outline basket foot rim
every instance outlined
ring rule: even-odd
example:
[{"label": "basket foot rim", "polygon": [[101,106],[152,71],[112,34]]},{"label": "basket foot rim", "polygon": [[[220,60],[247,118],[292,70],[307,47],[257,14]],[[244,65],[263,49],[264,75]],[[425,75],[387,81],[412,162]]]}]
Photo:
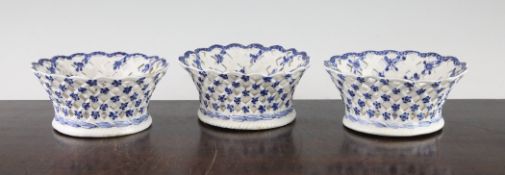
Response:
[{"label": "basket foot rim", "polygon": [[230,129],[245,130],[262,130],[275,128],[284,126],[294,121],[296,115],[296,111],[294,110],[285,116],[277,119],[257,121],[240,121],[224,120],[215,118],[205,115],[199,110],[198,111],[198,117],[200,121],[207,124],[218,127]]},{"label": "basket foot rim", "polygon": [[152,119],[150,114],[147,119],[141,123],[137,125],[132,125],[125,127],[98,128],[89,129],[83,128],[78,128],[62,124],[53,119],[52,124],[53,128],[60,133],[70,136],[77,137],[100,138],[111,137],[115,137],[129,135],[137,133],[145,130],[150,127],[152,123]]}]

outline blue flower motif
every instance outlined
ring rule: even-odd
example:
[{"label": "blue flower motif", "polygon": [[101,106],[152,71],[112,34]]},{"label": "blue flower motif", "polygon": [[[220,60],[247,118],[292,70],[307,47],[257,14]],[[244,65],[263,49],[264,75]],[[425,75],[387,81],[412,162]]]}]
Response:
[{"label": "blue flower motif", "polygon": [[230,104],[227,104],[226,108],[227,108],[229,112],[232,112],[234,110],[234,106]]},{"label": "blue flower motif", "polygon": [[46,75],[45,78],[49,81],[51,82],[54,81],[54,78],[51,76]]},{"label": "blue flower motif", "polygon": [[355,95],[354,91],[350,90],[348,90],[348,94],[352,97],[356,96]]},{"label": "blue flower motif", "polygon": [[114,101],[114,103],[119,101],[120,96],[119,98],[119,96],[114,96],[110,98],[113,103]]},{"label": "blue flower motif", "polygon": [[252,102],[254,104],[256,104],[258,102],[259,98],[260,97],[252,97],[251,103]]},{"label": "blue flower motif", "polygon": [[392,90],[394,94],[398,94],[402,91],[400,89],[396,88],[395,88]]},{"label": "blue flower motif", "polygon": [[130,100],[133,101],[137,99],[138,98],[138,94],[136,93],[134,93],[131,97],[130,95]]},{"label": "blue flower motif", "polygon": [[286,98],[287,99],[288,94],[284,93],[286,94],[284,94],[281,96],[281,100],[283,100],[283,102]]},{"label": "blue flower motif", "polygon": [[431,98],[430,96],[427,96],[422,99],[423,103],[429,103],[429,102]]},{"label": "blue flower motif", "polygon": [[76,119],[79,119],[83,117],[82,115],[82,111],[74,111],[74,115],[78,118]]},{"label": "blue flower motif", "polygon": [[411,110],[414,112],[418,110],[419,109],[419,105],[417,104],[415,104],[411,106]]},{"label": "blue flower motif", "polygon": [[92,110],[91,115],[93,118],[94,119],[98,119],[100,117],[100,113],[97,111],[93,111]]},{"label": "blue flower motif", "polygon": [[113,65],[113,70],[118,70],[121,66],[123,64],[122,60],[117,60],[119,61],[115,61]]},{"label": "blue flower motif", "polygon": [[371,88],[374,92],[377,92],[379,90],[378,86],[372,85]]},{"label": "blue flower motif", "polygon": [[117,112],[111,112],[113,111],[109,112],[109,117],[113,120],[115,120],[118,116]]},{"label": "blue flower motif", "polygon": [[366,111],[368,112],[367,113],[370,119],[371,118],[374,116],[375,116],[375,111],[371,109],[370,109]]},{"label": "blue flower motif", "polygon": [[245,90],[243,92],[242,90],[242,95],[245,96],[249,96],[249,92],[251,91]]},{"label": "blue flower motif", "polygon": [[406,96],[402,97],[402,99],[403,103],[407,103],[411,102],[412,97],[410,96]]},{"label": "blue flower motif", "polygon": [[273,88],[276,88],[280,83],[278,80],[276,83],[275,81],[272,85]]},{"label": "blue flower motif", "polygon": [[71,93],[70,96],[73,100],[78,101],[80,99],[78,94],[74,93]]},{"label": "blue flower motif", "polygon": [[225,91],[228,95],[232,94],[232,90],[230,88],[226,87],[225,90]]},{"label": "blue flower motif", "polygon": [[232,86],[235,88],[238,88],[240,85],[240,83],[236,82],[232,82]]},{"label": "blue flower motif", "polygon": [[384,56],[384,60],[387,64],[386,68],[385,69],[386,72],[392,70],[398,71],[399,70],[396,66],[396,64],[400,61],[399,57],[398,57],[391,59],[386,56]]},{"label": "blue flower motif", "polygon": [[398,111],[400,107],[400,105],[398,104],[393,104],[392,107],[393,111]]},{"label": "blue flower motif", "polygon": [[372,95],[368,93],[364,93],[363,95],[365,98],[366,99],[371,99],[372,97]]},{"label": "blue flower motif", "polygon": [[259,113],[264,113],[266,110],[264,106],[262,105],[261,104],[258,108],[258,110],[261,112]]},{"label": "blue flower motif", "polygon": [[67,84],[72,85],[74,82],[72,79],[68,78],[64,78],[64,80]]},{"label": "blue flower motif", "polygon": [[244,113],[249,113],[249,107],[247,106],[243,106],[242,109]]},{"label": "blue flower motif", "polygon": [[107,104],[101,104],[100,106],[100,110],[105,111],[107,110],[108,106]]},{"label": "blue flower motif", "polygon": [[220,54],[216,54],[214,57],[215,60],[217,64],[221,64],[222,63],[224,59],[222,55]]},{"label": "blue flower motif", "polygon": [[79,87],[78,90],[78,92],[83,93],[84,93],[88,90],[87,89],[83,87]]},{"label": "blue flower motif", "polygon": [[365,81],[365,79],[361,77],[357,77],[356,80],[361,83],[364,83]]},{"label": "blue flower motif", "polygon": [[431,85],[433,88],[438,88],[440,86],[441,82],[436,82]]},{"label": "blue flower motif", "polygon": [[99,98],[98,100],[98,96],[90,96],[91,101],[94,103],[98,102]]},{"label": "blue flower motif", "polygon": [[144,82],[146,78],[144,77],[140,78],[135,82],[140,85],[143,84],[144,84]]},{"label": "blue flower motif", "polygon": [[218,95],[218,99],[220,102],[224,102],[225,101],[225,97],[227,96],[223,95],[220,95],[219,97]]},{"label": "blue flower motif", "polygon": [[351,87],[355,90],[357,91],[359,88],[359,86],[355,84],[352,84]]},{"label": "blue flower motif", "polygon": [[276,98],[273,96],[271,96],[267,98],[268,103],[272,103],[272,101]]},{"label": "blue flower motif", "polygon": [[361,74],[361,65],[360,63],[361,59],[356,59],[354,60],[348,59],[348,65],[351,69],[354,74]]},{"label": "blue flower motif", "polygon": [[128,104],[128,102],[124,102],[126,103],[121,103],[120,108],[121,110],[125,110],[127,108]]},{"label": "blue flower motif", "polygon": [[400,119],[403,121],[407,120],[408,118],[408,116],[409,114],[405,112],[404,113],[400,115]]},{"label": "blue flower motif", "polygon": [[389,112],[384,112],[383,114],[384,120],[389,120],[391,115]]},{"label": "blue flower motif", "polygon": [[208,87],[208,91],[211,93],[214,93],[215,92],[214,87]]},{"label": "blue flower motif", "polygon": [[97,85],[97,81],[95,80],[89,80],[85,82],[87,83],[85,84],[88,84],[90,86],[96,86]]},{"label": "blue flower motif", "polygon": [[132,111],[134,110],[129,109],[131,110],[127,110],[125,113],[127,117],[132,117],[134,112]]},{"label": "blue flower motif", "polygon": [[384,93],[381,97],[383,101],[390,101],[390,95],[385,94]]},{"label": "blue flower motif", "polygon": [[109,92],[109,88],[101,88],[100,91],[100,93],[105,94],[107,94]]},{"label": "blue flower motif", "polygon": [[81,62],[74,62],[73,64],[76,72],[79,72],[83,70],[84,64]]},{"label": "blue flower motif", "polygon": [[125,94],[129,94],[131,92],[132,88],[132,86],[128,86],[128,87],[123,88],[123,93]]},{"label": "blue flower motif", "polygon": [[242,80],[246,82],[249,81],[250,77],[246,75],[242,75],[241,78]]},{"label": "blue flower motif", "polygon": [[353,109],[355,113],[355,114],[359,115],[361,111],[360,110],[358,107],[354,107]]},{"label": "blue flower motif", "polygon": [[252,88],[255,90],[259,89],[260,88],[260,84],[254,83],[256,84],[252,84]]},{"label": "blue flower motif", "polygon": [[379,81],[384,85],[388,85],[389,84],[389,80],[385,79],[380,79]]},{"label": "blue flower motif", "polygon": [[358,100],[358,104],[360,107],[364,107],[365,106],[365,102],[363,100],[359,99]]},{"label": "blue flower motif", "polygon": [[420,73],[425,74],[427,74],[425,73],[431,74],[432,71],[434,67],[434,64],[429,62],[423,61],[424,66],[424,70]]},{"label": "blue flower motif", "polygon": [[380,103],[376,101],[373,103],[373,104],[375,108],[376,109],[380,109],[381,107],[381,103]]},{"label": "blue flower motif", "polygon": [[83,109],[88,110],[90,107],[90,103],[83,103],[82,105]]},{"label": "blue flower motif", "polygon": [[265,90],[261,90],[260,93],[263,97],[264,96],[268,95],[268,90],[264,89]]},{"label": "blue flower motif", "polygon": [[228,75],[226,74],[219,74],[219,76],[223,79],[228,79]]},{"label": "blue flower motif", "polygon": [[278,105],[280,104],[276,103],[274,103],[272,104],[272,108],[275,112],[277,110],[279,106]]},{"label": "blue flower motif", "polygon": [[219,105],[216,103],[212,103],[212,106],[214,110],[218,110],[219,109]]},{"label": "blue flower motif", "polygon": [[141,100],[137,100],[136,102],[135,100],[135,107],[139,107],[141,105],[142,101]]},{"label": "blue flower motif", "polygon": [[419,95],[423,94],[426,90],[427,89],[422,88],[420,89],[419,89],[415,92]]},{"label": "blue flower motif", "polygon": [[63,92],[66,91],[67,87],[64,85],[59,85],[59,89]]},{"label": "blue flower motif", "polygon": [[423,120],[425,117],[423,113],[419,113],[419,115],[418,113],[416,117],[420,120]]},{"label": "blue flower motif", "polygon": [[234,101],[237,105],[240,104],[241,100],[241,98],[240,97],[236,97],[235,96]]},{"label": "blue flower motif", "polygon": [[120,86],[122,83],[122,81],[120,80],[113,80],[112,85],[116,87]]}]

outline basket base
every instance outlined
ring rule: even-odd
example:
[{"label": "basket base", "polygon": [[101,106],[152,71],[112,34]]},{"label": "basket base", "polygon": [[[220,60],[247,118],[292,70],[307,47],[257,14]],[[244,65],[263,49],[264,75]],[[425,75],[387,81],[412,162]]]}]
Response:
[{"label": "basket base", "polygon": [[277,119],[258,121],[240,121],[224,120],[215,118],[205,115],[199,110],[198,109],[198,114],[199,120],[207,124],[223,128],[242,130],[261,130],[275,128],[283,126],[288,124],[294,121],[296,114],[295,110],[294,110],[285,116],[282,117]]},{"label": "basket base", "polygon": [[128,135],[137,133],[149,128],[152,123],[152,119],[150,115],[146,120],[141,123],[137,125],[132,125],[124,127],[101,128],[85,129],[87,128],[78,128],[67,125],[62,124],[53,119],[52,124],[53,128],[57,131],[63,134],[76,137],[86,137],[95,138],[114,137]]},{"label": "basket base", "polygon": [[357,122],[353,122],[345,117],[343,119],[343,125],[348,128],[358,132],[374,135],[382,136],[395,137],[406,137],[422,135],[429,134],[437,131],[443,128],[444,124],[444,120],[442,119],[435,123],[433,123],[428,126],[419,127],[415,128],[384,128],[378,127],[371,125],[361,124]]}]

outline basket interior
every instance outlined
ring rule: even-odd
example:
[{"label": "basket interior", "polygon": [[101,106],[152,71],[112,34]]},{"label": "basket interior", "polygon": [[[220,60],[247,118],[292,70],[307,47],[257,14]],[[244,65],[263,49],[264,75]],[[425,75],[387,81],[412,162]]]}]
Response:
[{"label": "basket interior", "polygon": [[449,56],[445,57],[435,53],[422,53],[415,51],[405,51],[401,52],[395,51],[365,51],[367,52],[355,53],[350,53],[333,57],[329,60],[325,61],[325,65],[328,69],[336,71],[343,74],[352,75],[362,77],[379,77],[389,79],[400,79],[416,81],[439,81],[447,79],[451,77],[456,77],[463,73],[466,69],[466,63],[460,62],[457,58]]},{"label": "basket interior", "polygon": [[294,49],[285,49],[279,46],[265,47],[255,44],[244,46],[236,44],[225,46],[216,45],[208,48],[188,52],[183,56],[179,58],[180,62],[185,66],[191,68],[204,71],[214,71],[220,73],[231,73],[254,74],[271,75],[277,73],[290,73],[307,67],[309,63],[309,59],[304,52],[299,52]]},{"label": "basket interior", "polygon": [[57,56],[50,59],[42,59],[32,64],[33,71],[41,72],[46,74],[59,75],[69,77],[80,77],[93,79],[94,78],[110,78],[117,79],[131,77],[142,77],[156,74],[168,66],[165,60],[155,56],[149,57],[142,54],[128,54],[119,52],[113,53],[93,52],[95,53],[85,54],[80,53],[69,56]]}]

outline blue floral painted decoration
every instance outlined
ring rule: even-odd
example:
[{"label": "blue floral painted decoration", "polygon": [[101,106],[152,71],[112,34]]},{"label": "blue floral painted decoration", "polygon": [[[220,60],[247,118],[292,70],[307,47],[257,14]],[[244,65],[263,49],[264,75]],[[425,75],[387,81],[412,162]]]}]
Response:
[{"label": "blue floral painted decoration", "polygon": [[454,84],[459,81],[467,70],[467,64],[452,56],[442,56],[436,53],[427,52],[387,50],[383,51],[367,51],[355,53],[348,53],[332,57],[323,63],[340,93],[345,105],[344,125],[352,129],[366,133],[389,136],[408,136],[424,134],[436,131],[443,127],[442,107]]},{"label": "blue floral painted decoration", "polygon": [[203,122],[222,127],[237,129],[265,129],[285,125],[294,119],[295,112],[293,108],[292,97],[296,86],[305,71],[309,66],[309,58],[305,52],[300,52],[294,49],[286,49],[277,45],[266,47],[259,44],[242,45],[238,44],[214,45],[208,48],[200,48],[193,51],[189,51],[179,58],[179,62],[190,74],[200,95],[200,102],[199,117]]},{"label": "blue floral painted decoration", "polygon": [[[110,53],[98,52],[78,53],[67,56],[56,56],[50,59],[41,59],[31,65],[36,77],[40,80],[54,106],[55,116],[52,127],[63,133],[70,135],[86,137],[103,137],[130,134],[147,128],[150,124],[150,117],[147,110],[149,101],[156,85],[165,74],[168,64],[165,60],[156,56],[148,56],[139,53],[131,54],[120,52]],[[89,131],[94,129],[102,129],[101,132]],[[133,129],[131,127],[139,128],[139,124],[145,128]],[[123,128],[123,130],[114,128]]]}]

